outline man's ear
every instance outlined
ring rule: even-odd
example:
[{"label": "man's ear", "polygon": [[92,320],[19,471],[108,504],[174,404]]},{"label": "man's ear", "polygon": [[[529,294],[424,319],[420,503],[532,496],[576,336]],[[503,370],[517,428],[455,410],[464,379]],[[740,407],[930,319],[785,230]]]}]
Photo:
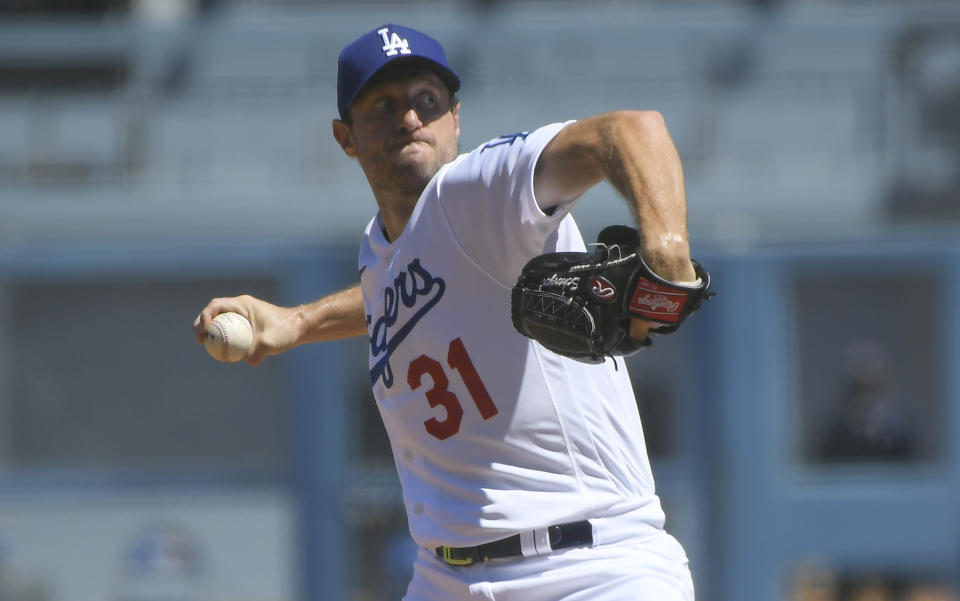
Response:
[{"label": "man's ear", "polygon": [[460,124],[459,111],[461,104],[459,101],[452,107],[451,111],[453,115],[455,127],[455,132],[458,139],[460,135]]},{"label": "man's ear", "polygon": [[332,120],[332,128],[334,137],[346,155],[355,159],[357,155],[356,145],[351,126],[339,119]]}]

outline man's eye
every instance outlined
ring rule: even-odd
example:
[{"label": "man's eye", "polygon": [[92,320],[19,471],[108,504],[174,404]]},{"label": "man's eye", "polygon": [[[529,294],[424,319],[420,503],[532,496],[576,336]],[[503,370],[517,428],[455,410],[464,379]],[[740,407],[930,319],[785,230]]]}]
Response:
[{"label": "man's eye", "polygon": [[431,93],[429,94],[424,94],[420,96],[419,101],[420,105],[426,107],[431,107],[437,105],[437,96]]}]

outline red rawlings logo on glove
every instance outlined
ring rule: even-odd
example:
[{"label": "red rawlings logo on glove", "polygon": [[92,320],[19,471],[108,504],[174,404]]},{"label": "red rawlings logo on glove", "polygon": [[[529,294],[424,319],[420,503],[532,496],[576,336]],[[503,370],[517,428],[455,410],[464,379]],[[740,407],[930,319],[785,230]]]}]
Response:
[{"label": "red rawlings logo on glove", "polygon": [[656,321],[671,323],[678,323],[681,312],[687,299],[688,293],[663,286],[641,277],[638,281],[632,298],[629,307],[630,312],[644,318]]},{"label": "red rawlings logo on glove", "polygon": [[610,281],[601,276],[592,276],[589,281],[591,293],[598,299],[605,302],[612,302],[616,300],[617,296],[616,289]]}]

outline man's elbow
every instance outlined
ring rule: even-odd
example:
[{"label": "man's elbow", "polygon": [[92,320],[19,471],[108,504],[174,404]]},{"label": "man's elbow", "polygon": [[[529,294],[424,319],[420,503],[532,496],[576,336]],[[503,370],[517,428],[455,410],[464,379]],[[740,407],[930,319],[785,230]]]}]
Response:
[{"label": "man's elbow", "polygon": [[611,131],[618,131],[632,139],[646,139],[651,140],[669,136],[664,116],[658,110],[625,110],[610,114],[614,123]]}]

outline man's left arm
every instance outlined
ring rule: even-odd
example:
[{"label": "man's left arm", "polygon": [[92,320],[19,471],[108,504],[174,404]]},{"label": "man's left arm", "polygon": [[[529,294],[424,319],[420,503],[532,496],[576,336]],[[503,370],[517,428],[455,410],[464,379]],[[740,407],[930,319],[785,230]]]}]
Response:
[{"label": "man's left arm", "polygon": [[621,111],[596,116],[570,124],[555,136],[540,155],[534,174],[534,192],[540,208],[545,210],[575,198],[604,179],[608,180],[628,202],[638,227],[642,256],[649,267],[663,278],[677,282],[689,282],[697,279],[691,262],[686,222],[686,200],[681,161],[661,114],[655,111]]}]

